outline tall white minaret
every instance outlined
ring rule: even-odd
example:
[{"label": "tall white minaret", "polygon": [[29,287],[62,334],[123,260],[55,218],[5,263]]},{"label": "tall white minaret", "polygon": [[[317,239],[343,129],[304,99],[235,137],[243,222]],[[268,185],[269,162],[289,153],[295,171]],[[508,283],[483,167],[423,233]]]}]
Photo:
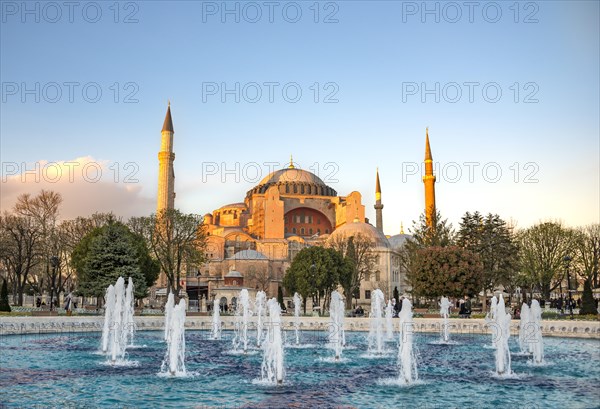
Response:
[{"label": "tall white minaret", "polygon": [[175,155],[173,151],[173,140],[174,132],[169,102],[161,133],[161,148],[158,154],[159,164],[158,190],[157,199],[157,214],[166,209],[173,209],[175,196],[174,187],[175,179],[173,163],[175,159]]}]

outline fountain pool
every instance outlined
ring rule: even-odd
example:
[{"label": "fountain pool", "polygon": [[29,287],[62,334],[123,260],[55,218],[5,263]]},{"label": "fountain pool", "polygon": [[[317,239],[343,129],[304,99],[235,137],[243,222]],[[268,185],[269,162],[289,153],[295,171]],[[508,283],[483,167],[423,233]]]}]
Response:
[{"label": "fountain pool", "polygon": [[[535,409],[558,407],[579,408],[597,407],[597,385],[600,378],[600,340],[544,337],[545,366],[531,366],[527,362],[530,358],[513,352],[512,369],[516,374],[515,378],[500,379],[495,375],[494,350],[483,346],[489,343],[489,335],[451,334],[457,345],[439,345],[439,334],[415,333],[414,340],[419,362],[419,382],[409,387],[386,384],[385,380],[398,377],[396,352],[375,359],[361,358],[368,346],[367,333],[346,332],[347,344],[342,362],[328,362],[323,359],[331,356],[331,350],[327,350],[328,335],[326,331],[301,332],[301,343],[316,345],[312,348],[285,348],[285,380],[283,385],[264,385],[255,381],[261,377],[262,354],[230,355],[233,331],[223,331],[221,340],[212,340],[211,331],[188,330],[186,334],[186,369],[191,376],[179,378],[158,376],[166,347],[162,331],[140,331],[136,333],[136,345],[142,346],[128,351],[128,359],[137,364],[127,367],[106,365],[106,357],[98,353],[100,333],[74,333],[0,336],[0,387],[3,405],[28,407],[39,404],[52,407],[144,407],[181,408],[202,406],[235,407],[344,407],[377,408],[467,407],[490,408],[507,407]],[[518,338],[510,337],[510,351],[518,351]],[[294,331],[288,331],[287,340],[295,340]]]}]

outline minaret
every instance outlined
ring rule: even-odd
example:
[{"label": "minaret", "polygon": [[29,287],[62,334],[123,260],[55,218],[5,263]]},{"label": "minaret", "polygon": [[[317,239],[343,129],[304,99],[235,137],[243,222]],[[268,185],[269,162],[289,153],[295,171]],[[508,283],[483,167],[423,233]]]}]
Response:
[{"label": "minaret", "polygon": [[436,210],[435,201],[435,189],[434,185],[436,178],[433,172],[433,163],[428,134],[428,128],[426,128],[426,136],[425,159],[424,161],[425,165],[425,174],[423,177],[423,181],[425,188],[425,212],[426,222],[429,227],[433,227]]},{"label": "minaret", "polygon": [[376,228],[383,233],[382,208],[384,207],[381,201],[381,190],[378,170],[377,168],[376,175],[376,191],[375,193],[376,203],[374,207],[376,211]]},{"label": "minaret", "polygon": [[158,154],[159,164],[158,190],[157,199],[157,214],[166,209],[173,209],[175,196],[174,189],[174,184],[175,180],[173,163],[175,158],[173,150],[173,140],[174,132],[169,102],[161,133],[161,148]]}]

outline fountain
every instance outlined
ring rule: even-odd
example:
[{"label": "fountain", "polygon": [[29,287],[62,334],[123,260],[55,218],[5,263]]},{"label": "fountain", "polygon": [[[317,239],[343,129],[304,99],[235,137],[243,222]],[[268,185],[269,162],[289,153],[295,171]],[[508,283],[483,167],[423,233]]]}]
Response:
[{"label": "fountain", "polygon": [[170,325],[171,321],[171,317],[174,306],[174,294],[170,292],[169,292],[168,296],[167,301],[164,308],[165,314],[165,325],[164,340],[167,341],[168,339]]},{"label": "fountain", "polygon": [[541,309],[538,301],[534,299],[531,303],[530,318],[530,323],[533,327],[533,334],[530,345],[532,347],[533,357],[533,364],[542,364],[544,361],[544,351],[542,335],[541,320]]},{"label": "fountain", "polygon": [[377,289],[372,292],[371,299],[370,325],[369,340],[369,345],[368,349],[370,353],[374,353],[380,355],[383,353],[383,313],[384,297],[383,292],[379,289]]},{"label": "fountain", "polygon": [[342,349],[345,343],[344,322],[344,302],[342,297],[337,290],[332,292],[330,306],[330,321],[328,338],[330,347],[335,351],[335,360],[338,361],[341,359]]},{"label": "fountain", "polygon": [[[186,375],[185,362],[185,330],[186,308],[186,301],[182,298],[177,306],[173,307],[169,315],[169,319],[167,341],[167,349],[165,357],[161,366],[161,372],[167,372],[172,376],[177,376]],[[167,317],[167,311],[165,311],[165,317]]]},{"label": "fountain", "polygon": [[296,345],[299,345],[299,339],[300,317],[300,312],[302,303],[300,295],[296,292],[293,297],[294,307],[294,325],[296,341]]},{"label": "fountain", "polygon": [[255,306],[257,317],[257,333],[256,337],[257,345],[259,348],[261,345],[263,333],[263,326],[265,317],[265,313],[266,293],[263,291],[259,291],[256,295]]},{"label": "fountain", "polygon": [[131,277],[129,277],[128,284],[126,290],[124,309],[124,323],[126,334],[126,345],[133,346],[134,344],[134,336],[136,327],[134,319],[134,286],[133,281]]},{"label": "fountain", "polygon": [[530,353],[531,345],[531,333],[532,327],[530,321],[530,309],[527,303],[523,303],[521,309],[520,314],[519,337],[519,345],[521,353],[525,354]]},{"label": "fountain", "polygon": [[110,301],[114,303],[112,319],[110,342],[111,356],[111,361],[114,365],[118,358],[123,361],[125,351],[127,330],[124,325],[124,309],[125,295],[124,278],[119,277],[114,288],[114,300]]},{"label": "fountain", "polygon": [[387,340],[393,340],[393,309],[391,300],[388,300],[385,312],[386,332]]},{"label": "fountain", "polygon": [[103,353],[108,353],[108,348],[109,341],[112,325],[112,319],[114,307],[115,290],[112,284],[107,288],[105,295],[105,314],[103,330],[101,345],[101,349]]},{"label": "fountain", "polygon": [[221,337],[221,321],[220,316],[219,301],[215,298],[213,304],[212,325],[212,329],[211,336],[213,340],[219,340]]},{"label": "fountain", "polygon": [[235,325],[236,333],[233,342],[234,350],[238,351],[241,344],[244,353],[247,353],[248,347],[248,324],[251,313],[249,305],[250,301],[249,294],[247,289],[241,289],[236,311],[236,321]]},{"label": "fountain", "polygon": [[496,340],[496,349],[495,353],[496,369],[496,374],[502,376],[511,375],[511,359],[508,341],[510,336],[510,327],[511,315],[506,313],[504,300],[502,295],[500,293],[494,320],[496,334],[492,330],[492,335]]},{"label": "fountain", "polygon": [[490,311],[486,315],[485,320],[487,324],[491,329],[492,335],[492,348],[497,348],[497,342],[499,334],[497,325],[494,324],[496,318],[497,310],[497,305],[498,301],[496,296],[492,296],[490,303]]},{"label": "fountain", "polygon": [[401,383],[406,384],[411,384],[418,380],[418,375],[416,359],[413,349],[413,320],[412,305],[408,298],[404,298],[402,302],[402,308],[399,314],[400,325],[399,340],[398,356],[399,378]]},{"label": "fountain", "polygon": [[110,357],[110,362],[113,364],[124,361],[126,348],[133,343],[133,333],[135,326],[133,318],[133,283],[130,278],[128,289],[126,293],[123,277],[119,277],[115,285],[109,285],[105,294],[105,315],[101,345],[101,349],[103,353]]},{"label": "fountain", "polygon": [[448,320],[449,316],[449,309],[451,305],[450,301],[447,297],[443,296],[440,302],[440,314],[443,319],[442,330],[442,341],[448,343],[450,338],[449,333],[449,324]]},{"label": "fountain", "polygon": [[267,335],[264,344],[264,351],[263,360],[261,368],[261,381],[273,384],[282,384],[284,379],[284,354],[282,338],[281,321],[281,308],[276,298],[272,298],[267,303],[267,308],[269,312],[269,317],[267,329]]}]

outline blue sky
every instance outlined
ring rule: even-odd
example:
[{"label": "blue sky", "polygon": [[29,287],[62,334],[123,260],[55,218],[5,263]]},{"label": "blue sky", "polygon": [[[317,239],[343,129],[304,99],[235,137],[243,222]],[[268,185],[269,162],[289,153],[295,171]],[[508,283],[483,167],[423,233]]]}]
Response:
[{"label": "blue sky", "polygon": [[[360,190],[369,217],[373,218],[375,168],[379,167],[383,192],[385,233],[396,234],[402,221],[407,228],[422,213],[424,198],[420,175],[412,172],[423,160],[425,129],[428,125],[434,159],[438,164],[437,205],[455,225],[465,211],[494,212],[524,228],[541,220],[559,219],[572,226],[600,222],[600,111],[599,2],[476,2],[471,19],[464,3],[426,2],[426,8],[440,13],[423,14],[423,3],[391,1],[274,2],[273,23],[264,2],[139,1],[119,3],[118,17],[113,2],[78,2],[70,23],[68,9],[61,5],[60,16],[45,3],[3,2],[0,33],[2,209],[10,207],[18,193],[50,187],[65,193],[65,217],[113,209],[122,215],[147,214],[154,210],[160,131],[167,103],[171,100],[175,133],[177,206],[188,212],[206,213],[226,203],[242,201],[247,190],[257,183],[255,162],[266,177],[269,161],[285,165],[291,152],[302,168],[311,168],[341,195]],[[19,178],[23,161],[30,170],[37,161],[62,162],[84,157],[102,164],[102,188],[86,180],[53,183]],[[221,175],[222,165],[234,170],[237,164],[248,176]],[[239,104],[231,94],[221,95],[222,85],[232,90],[239,83]],[[235,14],[222,15],[223,7],[240,10],[237,23]],[[276,83],[272,103],[265,83]],[[213,162],[220,168],[217,175],[205,174]],[[77,83],[71,103],[67,83]],[[290,102],[298,88],[303,92],[297,103]],[[206,92],[214,83],[220,88],[214,96]],[[332,91],[337,102],[323,102]],[[258,8],[262,14],[256,23],[251,22]],[[134,184],[123,180],[132,171]],[[256,88],[263,94],[254,104]],[[96,88],[103,92],[93,103]],[[93,24],[98,8],[103,14]],[[469,100],[469,83],[475,92]],[[293,24],[298,8],[302,14]]]}]

